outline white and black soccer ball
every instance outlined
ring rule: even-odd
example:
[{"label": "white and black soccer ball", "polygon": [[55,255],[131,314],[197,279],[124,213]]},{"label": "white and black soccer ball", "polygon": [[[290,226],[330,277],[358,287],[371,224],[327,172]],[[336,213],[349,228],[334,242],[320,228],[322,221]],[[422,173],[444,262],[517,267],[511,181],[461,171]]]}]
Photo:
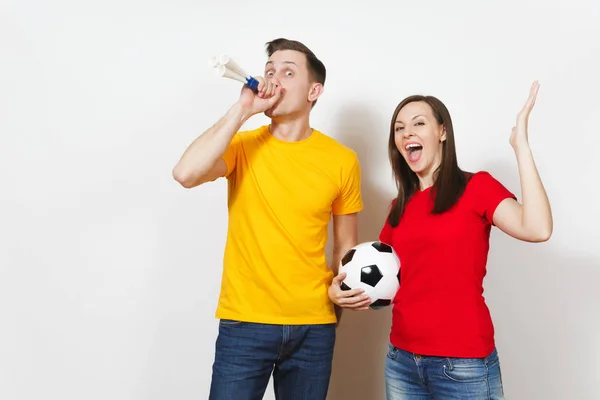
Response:
[{"label": "white and black soccer ball", "polygon": [[363,289],[371,300],[370,308],[379,309],[390,305],[400,287],[400,260],[392,247],[379,241],[360,243],[346,252],[340,263],[339,272],[347,274],[341,285],[341,290]]}]

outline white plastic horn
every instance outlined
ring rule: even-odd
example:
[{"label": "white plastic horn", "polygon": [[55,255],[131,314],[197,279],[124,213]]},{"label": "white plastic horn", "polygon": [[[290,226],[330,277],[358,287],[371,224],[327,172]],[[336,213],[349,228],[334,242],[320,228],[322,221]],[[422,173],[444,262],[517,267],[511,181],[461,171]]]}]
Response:
[{"label": "white plastic horn", "polygon": [[235,71],[231,70],[224,65],[219,65],[216,69],[216,75],[219,76],[224,77],[238,81],[242,83],[246,84],[247,82],[246,78]]},{"label": "white plastic horn", "polygon": [[246,78],[250,75],[246,73],[232,58],[229,54],[222,54],[219,58],[218,60],[219,64],[224,66],[228,68],[229,70],[233,71]]},{"label": "white plastic horn", "polygon": [[220,65],[218,57],[214,56],[209,60],[208,65],[211,67],[216,68]]},{"label": "white plastic horn", "polygon": [[254,91],[258,91],[259,82],[254,78],[248,74],[238,65],[233,60],[228,54],[224,54],[219,57],[213,57],[208,61],[209,66],[215,68],[215,72],[217,76],[225,77],[231,79],[238,81],[246,85]]}]

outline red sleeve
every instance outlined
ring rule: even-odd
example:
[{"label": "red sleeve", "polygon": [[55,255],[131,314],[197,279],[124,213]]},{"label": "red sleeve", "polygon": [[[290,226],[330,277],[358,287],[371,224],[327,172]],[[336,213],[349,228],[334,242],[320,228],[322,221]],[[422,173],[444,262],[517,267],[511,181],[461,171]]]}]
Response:
[{"label": "red sleeve", "polygon": [[392,229],[387,219],[387,217],[384,224],[379,236],[379,241],[391,245],[392,235]]},{"label": "red sleeve", "polygon": [[[379,237],[379,241],[380,241],[387,244],[392,245],[392,229],[393,229],[389,223],[387,217],[386,217],[385,221],[380,233]],[[395,200],[393,200],[391,205],[395,204]]]},{"label": "red sleeve", "polygon": [[473,175],[469,184],[472,188],[474,196],[472,201],[477,214],[486,219],[491,224],[493,224],[493,215],[498,205],[504,200],[508,198],[516,199],[516,196],[490,174],[484,170]]}]

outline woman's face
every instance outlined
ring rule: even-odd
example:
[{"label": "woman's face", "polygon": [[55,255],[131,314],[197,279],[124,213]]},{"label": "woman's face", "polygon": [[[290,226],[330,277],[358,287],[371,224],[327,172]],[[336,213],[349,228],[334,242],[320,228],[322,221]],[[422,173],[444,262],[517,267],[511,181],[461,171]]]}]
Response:
[{"label": "woman's face", "polygon": [[412,171],[422,178],[432,175],[441,162],[442,156],[443,142],[446,138],[445,130],[443,126],[438,124],[431,108],[426,102],[419,101],[406,104],[399,112],[396,118],[394,127],[395,131],[395,143],[397,148],[406,161]]}]

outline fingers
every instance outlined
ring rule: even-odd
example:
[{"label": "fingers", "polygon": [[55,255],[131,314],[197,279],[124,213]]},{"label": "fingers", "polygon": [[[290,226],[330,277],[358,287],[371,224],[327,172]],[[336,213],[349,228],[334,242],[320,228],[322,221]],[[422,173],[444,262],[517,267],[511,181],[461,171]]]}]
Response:
[{"label": "fingers", "polygon": [[343,303],[337,304],[341,307],[346,309],[355,310],[365,310],[369,309],[369,306],[371,303],[370,299],[366,298],[368,299],[360,301],[359,302],[346,304],[347,303]]},{"label": "fingers", "polygon": [[535,81],[532,85],[532,87],[530,93],[530,109],[532,109],[535,104],[535,103],[539,89],[540,86],[538,81]]},{"label": "fingers", "polygon": [[531,110],[534,106],[537,95],[537,93],[539,89],[539,85],[536,81],[532,85],[530,92],[529,97],[526,104],[527,109]]},{"label": "fingers", "polygon": [[370,297],[365,293],[363,289],[353,289],[344,291],[337,287],[334,289],[334,293],[332,297],[333,302],[338,305],[345,308],[350,308],[354,309],[363,308],[369,305],[371,301]]},{"label": "fingers", "polygon": [[366,294],[364,289],[358,288],[346,290],[341,289],[342,282],[346,278],[347,274],[343,272],[334,277],[329,291],[329,295],[332,301],[337,305],[344,308],[355,310],[367,310],[372,302],[368,294]]},{"label": "fingers", "polygon": [[367,307],[371,304],[371,300],[368,295],[364,294],[356,296],[343,298],[337,300],[337,304],[342,307],[355,309]]},{"label": "fingers", "polygon": [[257,90],[257,97],[264,99],[271,99],[274,95],[278,94],[277,88],[279,87],[278,82],[274,82],[273,80],[266,80],[260,76],[255,78],[259,83]]},{"label": "fingers", "polygon": [[267,82],[261,77],[258,76],[254,78],[258,81],[257,91],[257,95],[259,95],[259,96],[264,92]]},{"label": "fingers", "polygon": [[257,90],[257,96],[261,98],[267,98],[268,95],[271,90],[271,83],[269,80],[265,80],[261,77],[258,77],[254,79],[258,79],[259,83]]},{"label": "fingers", "polygon": [[267,88],[263,97],[267,99],[272,97],[275,90],[275,86],[272,81],[268,81],[268,83]]},{"label": "fingers", "polygon": [[267,80],[265,80],[261,77],[257,77],[256,80],[260,82],[257,88],[257,96],[261,98],[265,98],[270,89],[270,82]]},{"label": "fingers", "polygon": [[262,77],[256,77],[255,79],[259,82],[256,93],[257,97],[262,99],[269,100],[268,104],[270,108],[278,101],[282,94],[282,87],[277,79],[265,79]]},{"label": "fingers", "polygon": [[270,97],[271,98],[267,97],[269,100],[269,107],[271,107],[276,104],[279,100],[281,98],[283,89],[279,86],[278,85],[274,85],[272,91],[271,95],[270,93]]},{"label": "fingers", "polygon": [[519,117],[527,117],[533,108],[534,107],[537,96],[539,89],[540,86],[538,81],[534,81],[531,86],[529,96],[519,115]]},{"label": "fingers", "polygon": [[333,278],[332,283],[337,285],[340,286],[343,280],[346,278],[347,274],[343,272],[342,272]]},{"label": "fingers", "polygon": [[531,89],[530,94],[535,98],[539,90],[540,85],[539,82],[540,81],[536,81],[538,80],[534,81],[531,87]]},{"label": "fingers", "polygon": [[364,294],[364,290],[362,289],[357,288],[357,289],[346,290],[342,290],[340,289],[338,293],[338,298],[342,299],[345,298],[356,298],[359,296],[366,296],[366,294]]}]

